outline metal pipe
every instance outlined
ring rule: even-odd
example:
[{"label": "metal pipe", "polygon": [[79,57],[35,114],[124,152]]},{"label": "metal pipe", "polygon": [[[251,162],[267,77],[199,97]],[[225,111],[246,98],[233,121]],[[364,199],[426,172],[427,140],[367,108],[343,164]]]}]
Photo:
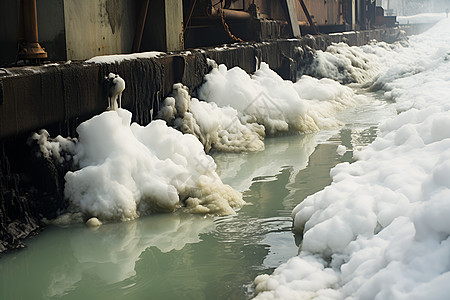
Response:
[{"label": "metal pipe", "polygon": [[23,24],[23,28],[24,40],[20,48],[18,55],[19,59],[30,60],[38,60],[47,58],[47,54],[40,45],[38,41],[37,13],[36,0],[21,0],[21,11]]},{"label": "metal pipe", "polygon": [[[251,19],[251,14],[247,12],[243,11],[239,11],[230,9],[222,9],[224,18],[227,19]],[[221,17],[221,9],[217,9],[213,7],[210,12],[209,16],[214,17]]]},{"label": "metal pipe", "polygon": [[24,24],[24,37],[27,42],[31,42],[35,43],[38,42],[37,16],[36,0],[22,0],[23,2],[22,13],[23,11],[24,20],[23,18]]},{"label": "metal pipe", "polygon": [[141,9],[139,13],[138,20],[136,27],[136,29],[135,36],[133,41],[132,52],[139,52],[142,40],[143,33],[145,25],[148,10],[149,2],[151,0],[143,0],[142,3]]}]

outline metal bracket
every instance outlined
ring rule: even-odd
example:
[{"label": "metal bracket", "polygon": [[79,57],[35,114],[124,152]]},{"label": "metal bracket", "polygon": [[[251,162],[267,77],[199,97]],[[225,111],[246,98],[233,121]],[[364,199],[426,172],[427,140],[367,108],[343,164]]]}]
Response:
[{"label": "metal bracket", "polygon": [[301,6],[306,16],[311,28],[313,32],[313,34],[318,34],[318,32],[317,28],[314,23],[310,14],[303,0],[299,0]]}]

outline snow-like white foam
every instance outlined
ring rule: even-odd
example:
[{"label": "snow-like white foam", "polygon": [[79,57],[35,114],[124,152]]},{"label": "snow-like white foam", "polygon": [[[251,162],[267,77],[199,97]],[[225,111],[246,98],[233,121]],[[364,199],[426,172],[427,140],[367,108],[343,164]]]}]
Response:
[{"label": "snow-like white foam", "polygon": [[367,100],[363,97],[358,96],[349,88],[341,85],[337,82],[327,78],[319,80],[305,75],[295,83],[283,79],[268,67],[267,63],[261,63],[261,67],[253,75],[249,75],[244,71],[237,67],[228,70],[225,65],[221,65],[205,76],[205,82],[197,91],[199,98],[208,102],[214,102],[220,107],[231,107],[235,109],[243,116],[247,116],[248,120],[255,121],[265,127],[266,134],[274,134],[286,132],[312,132],[322,129],[336,128],[342,124],[334,117],[338,111]]},{"label": "snow-like white foam", "polygon": [[402,109],[400,114],[380,125],[380,134],[373,143],[354,155],[358,162],[340,164],[331,171],[333,183],[322,191],[308,197],[293,210],[294,229],[303,234],[299,255],[276,269],[272,275],[261,275],[255,279],[257,299],[447,299],[450,292],[447,282],[450,278],[450,225],[448,216],[450,212],[450,106],[449,102],[450,80],[448,73],[450,66],[450,22],[444,19],[430,31],[409,40],[409,46],[389,50],[383,45],[372,45],[375,51],[386,51],[381,60],[387,71],[377,79],[377,85],[389,90],[386,96],[397,101]]},{"label": "snow-like white foam", "polygon": [[60,164],[62,164],[65,162],[69,162],[72,160],[72,156],[75,151],[75,145],[78,139],[65,138],[59,135],[55,138],[51,138],[47,130],[43,129],[37,133],[33,133],[30,137],[28,142],[29,146],[33,140],[35,140],[40,150],[36,152],[36,155],[54,159]]},{"label": "snow-like white foam", "polygon": [[[79,136],[78,142],[64,142],[69,144],[75,166],[80,169],[65,174],[65,186],[64,193],[70,204],[69,211],[74,213],[81,212],[84,219],[95,217],[101,220],[129,220],[154,211],[172,211],[180,207],[193,213],[231,214],[244,204],[241,194],[222,182],[215,171],[216,166],[212,158],[204,153],[202,144],[192,135],[182,133],[167,126],[163,120],[157,120],[144,127],[135,123],[131,124],[131,112],[121,109],[105,112],[81,124],[77,129]],[[48,134],[35,135],[44,154],[60,160],[59,151],[64,143],[46,139]],[[59,220],[71,220],[66,215]],[[79,217],[79,213],[73,215]]]},{"label": "snow-like white foam", "polygon": [[219,107],[214,103],[209,103],[190,97],[187,87],[179,83],[174,85],[172,95],[165,99],[162,107],[158,113],[157,117],[165,120],[171,125],[179,129],[184,133],[189,133],[195,135],[205,147],[207,153],[213,147],[218,150],[230,152],[237,152],[258,151],[264,149],[263,139],[265,134],[263,126],[244,118],[240,118],[237,111],[230,107]]},{"label": "snow-like white foam", "polygon": [[85,61],[86,63],[107,64],[119,63],[120,64],[121,62],[131,60],[143,58],[143,59],[148,58],[153,58],[165,55],[165,53],[163,52],[151,51],[153,52],[147,52],[137,53],[127,54],[111,55],[97,56],[89,59]]},{"label": "snow-like white foam", "polygon": [[118,75],[113,73],[109,73],[109,75],[105,77],[105,80],[107,84],[108,88],[107,94],[108,96],[108,109],[112,109],[114,110],[118,108],[121,108],[121,102],[122,94],[125,88],[125,81]]},{"label": "snow-like white foam", "polygon": [[380,72],[379,59],[373,51],[371,47],[351,47],[344,43],[331,44],[325,51],[318,50],[313,55],[314,57],[312,63],[303,68],[302,73],[319,78],[331,78],[344,84],[355,83],[364,83],[369,81]]}]

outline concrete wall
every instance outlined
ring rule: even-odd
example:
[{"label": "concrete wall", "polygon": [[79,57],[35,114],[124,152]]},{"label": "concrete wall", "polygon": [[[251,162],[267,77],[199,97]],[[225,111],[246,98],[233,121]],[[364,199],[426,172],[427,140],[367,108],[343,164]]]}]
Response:
[{"label": "concrete wall", "polygon": [[68,60],[81,60],[100,55],[124,53],[130,53],[131,51],[136,25],[136,19],[137,13],[135,1],[119,0],[64,0],[65,31],[66,37],[66,51]]},{"label": "concrete wall", "polygon": [[285,70],[288,61],[296,60],[298,65],[309,61],[297,56],[296,47],[308,47],[324,50],[332,42],[344,41],[351,45],[362,45],[373,39],[381,40],[387,37],[398,38],[399,29],[382,29],[362,32],[355,32],[348,34],[321,35],[314,37],[306,36],[299,39],[280,40],[261,43],[252,43],[228,47],[224,50],[218,51],[214,48],[193,51],[188,56],[182,53],[165,56],[161,58],[132,60],[116,64],[102,64],[102,65],[78,63],[20,68],[10,68],[7,74],[0,77],[0,82],[3,88],[2,95],[3,100],[0,106],[0,139],[25,133],[55,124],[61,127],[71,124],[75,126],[77,122],[101,112],[107,105],[107,100],[103,90],[103,78],[110,72],[120,74],[128,84],[123,95],[123,107],[132,111],[136,121],[142,124],[148,123],[151,119],[150,111],[157,112],[160,101],[169,94],[173,83],[182,82],[192,89],[200,84],[206,71],[206,55],[213,59],[218,63],[224,63],[230,68],[238,65],[250,74],[255,71],[257,61],[265,61],[285,79],[295,79],[296,64],[289,65],[289,69]]}]

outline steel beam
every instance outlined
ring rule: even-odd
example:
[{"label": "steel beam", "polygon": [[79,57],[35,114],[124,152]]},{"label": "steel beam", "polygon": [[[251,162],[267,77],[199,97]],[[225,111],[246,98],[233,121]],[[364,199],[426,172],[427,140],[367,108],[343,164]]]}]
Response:
[{"label": "steel beam", "polygon": [[318,32],[317,28],[313,22],[313,21],[305,4],[303,0],[299,0],[301,6],[306,16],[312,30],[314,34],[317,34]]}]

